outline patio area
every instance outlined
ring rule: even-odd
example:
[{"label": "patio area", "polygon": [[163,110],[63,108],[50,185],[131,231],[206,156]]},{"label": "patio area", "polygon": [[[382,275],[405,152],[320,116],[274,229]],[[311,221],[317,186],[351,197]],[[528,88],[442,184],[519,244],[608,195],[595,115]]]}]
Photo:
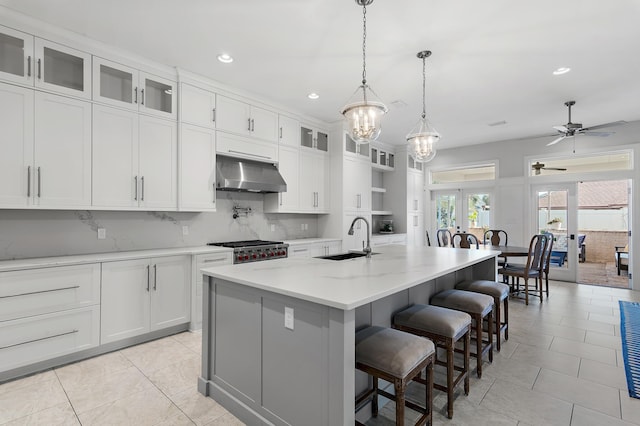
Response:
[{"label": "patio area", "polygon": [[577,282],[580,284],[586,284],[622,288],[628,288],[629,283],[628,278],[627,271],[622,271],[621,275],[617,275],[617,270],[615,262],[589,262],[587,259],[587,262],[579,263],[577,275]]}]

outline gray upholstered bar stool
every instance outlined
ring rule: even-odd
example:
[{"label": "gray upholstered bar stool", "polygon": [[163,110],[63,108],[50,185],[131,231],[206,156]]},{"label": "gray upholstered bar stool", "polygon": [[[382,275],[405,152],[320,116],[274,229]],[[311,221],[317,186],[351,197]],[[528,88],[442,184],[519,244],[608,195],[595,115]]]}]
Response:
[{"label": "gray upholstered bar stool", "polygon": [[[435,306],[416,304],[396,314],[393,320],[393,327],[399,330],[405,331],[431,339],[437,346],[446,350],[446,362],[437,360],[437,351],[434,359],[436,364],[446,366],[447,376],[446,386],[434,382],[433,387],[447,393],[447,414],[450,419],[453,415],[454,388],[463,380],[465,396],[469,394],[469,380],[470,334],[471,318],[468,314],[458,311]],[[454,362],[455,343],[461,340],[463,344],[463,366],[456,366]],[[460,373],[454,378],[455,371]]]},{"label": "gray upholstered bar stool", "polygon": [[[470,355],[477,358],[477,375],[480,379],[482,375],[482,360],[485,353],[488,353],[489,362],[493,362],[493,318],[494,298],[483,294],[460,290],[451,289],[443,291],[431,297],[430,304],[464,312],[471,316],[473,320],[471,337],[476,339],[476,352]],[[483,319],[487,319],[488,339],[485,341],[483,337]]]},{"label": "gray upholstered bar stool", "polygon": [[[415,425],[432,424],[433,376],[433,365],[435,349],[433,342],[421,337],[390,328],[375,326],[369,326],[357,332],[355,336],[355,346],[356,368],[372,376],[373,380],[373,387],[356,398],[356,411],[363,407],[365,402],[372,398],[372,414],[375,418],[378,413],[378,393],[396,402],[396,425],[404,425],[404,412],[405,406],[422,413]],[[426,398],[424,408],[405,399],[405,390],[409,382],[415,378],[420,378],[421,372],[426,369],[426,380],[419,381],[426,385]],[[394,384],[395,396],[378,388],[378,378]]]},{"label": "gray upholstered bar stool", "polygon": [[[501,335],[504,330],[505,340],[508,340],[508,311],[509,285],[494,281],[486,280],[474,280],[472,281],[465,281],[455,285],[456,289],[485,294],[491,296],[494,300],[495,324],[494,329],[496,336],[496,349],[500,352],[501,346]],[[501,303],[503,306],[501,309]]]}]

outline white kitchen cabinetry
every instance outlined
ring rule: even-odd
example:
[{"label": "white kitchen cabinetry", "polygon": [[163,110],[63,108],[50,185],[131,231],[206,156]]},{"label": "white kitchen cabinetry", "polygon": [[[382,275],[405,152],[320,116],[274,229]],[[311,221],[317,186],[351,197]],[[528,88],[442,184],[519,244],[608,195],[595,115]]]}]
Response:
[{"label": "white kitchen cabinetry", "polygon": [[93,100],[115,106],[135,110],[143,113],[176,119],[176,103],[175,99],[176,85],[173,81],[160,77],[117,63],[98,57],[94,57],[93,70],[94,79],[93,94]]},{"label": "white kitchen cabinetry", "polygon": [[32,203],[34,191],[32,182],[34,166],[33,161],[34,139],[34,92],[30,89],[8,84],[0,83],[0,127],[2,131],[2,155],[0,155],[0,206],[23,208],[28,206]]},{"label": "white kitchen cabinetry", "polygon": [[278,145],[273,143],[236,135],[220,131],[216,131],[216,151],[218,154],[245,158],[257,161],[270,162],[278,162]]},{"label": "white kitchen cabinetry", "polygon": [[281,145],[279,148],[279,158],[278,169],[287,185],[287,192],[265,194],[264,203],[264,210],[269,213],[290,212],[294,212],[300,210],[300,193],[301,187],[300,183],[299,150],[297,147],[292,147]]},{"label": "white kitchen cabinetry", "polygon": [[293,118],[281,114],[278,116],[279,124],[279,139],[278,141],[280,146],[298,147],[300,142],[300,125],[299,121]]},{"label": "white kitchen cabinetry", "polygon": [[216,195],[215,170],[216,158],[215,131],[205,128],[182,123],[179,147],[179,193],[178,206],[180,211],[216,211]]},{"label": "white kitchen cabinetry", "polygon": [[0,202],[7,207],[27,207],[32,206],[56,208],[85,208],[91,205],[91,104],[79,100],[4,84],[0,84],[0,121],[6,142],[3,146],[3,154],[0,160],[2,181],[0,185]]},{"label": "white kitchen cabinetry", "polygon": [[300,146],[302,147],[309,148],[324,152],[328,152],[329,148],[329,141],[328,132],[313,127],[305,124],[300,125]]},{"label": "white kitchen cabinetry", "polygon": [[94,105],[93,116],[93,203],[94,207],[115,208],[135,208],[175,210],[177,201],[177,171],[177,138],[175,121],[166,120],[140,115],[133,111],[128,111],[101,105]]},{"label": "white kitchen cabinetry", "polygon": [[249,136],[276,143],[278,140],[279,129],[278,124],[278,114],[272,111],[249,104],[241,101],[218,95],[216,113],[217,129],[245,136]]},{"label": "white kitchen cabinetry", "polygon": [[344,164],[343,205],[345,210],[350,211],[360,211],[371,212],[371,167],[369,162],[360,159],[349,157],[344,157]]},{"label": "white kitchen cabinetry", "polygon": [[31,193],[33,197],[33,204],[40,207],[65,208],[85,208],[91,205],[91,104],[83,101],[42,92],[35,92],[35,133],[34,156],[31,181]]},{"label": "white kitchen cabinetry", "polygon": [[185,83],[181,83],[180,100],[180,122],[199,126],[211,129],[215,129],[216,119],[216,93],[190,85]]},{"label": "white kitchen cabinetry", "polygon": [[8,271],[0,273],[0,372],[98,346],[100,334],[100,265],[96,263],[72,266],[40,268],[31,270]]},{"label": "white kitchen cabinetry", "polygon": [[329,241],[305,243],[290,244],[289,251],[289,257],[302,257],[306,258],[331,255],[340,253],[342,248],[342,243],[339,239],[334,241]]},{"label": "white kitchen cabinetry", "polygon": [[102,263],[101,343],[103,344],[128,338],[175,325],[183,324],[190,321],[190,260],[188,256],[172,256],[156,258]]},{"label": "white kitchen cabinetry", "polygon": [[411,170],[407,171],[407,193],[408,211],[415,212],[424,211],[423,204],[424,206],[424,176],[422,172]]},{"label": "white kitchen cabinetry", "polygon": [[204,283],[203,276],[200,270],[204,268],[209,268],[218,266],[229,265],[233,264],[233,255],[231,250],[227,252],[203,254],[199,255],[194,255],[192,259],[192,268],[191,279],[192,283],[191,294],[191,321],[189,329],[193,331],[202,328],[203,309],[203,287]]},{"label": "white kitchen cabinetry", "polygon": [[407,245],[407,234],[375,234],[371,236],[371,246],[375,247],[393,244],[403,245]]},{"label": "white kitchen cabinetry", "polygon": [[87,99],[91,97],[91,55],[50,41],[38,38],[32,35],[1,26],[0,27],[0,52],[2,52],[2,61],[0,61],[0,78],[12,82],[67,95]]},{"label": "white kitchen cabinetry", "polygon": [[328,213],[328,204],[329,196],[328,192],[329,186],[327,181],[329,176],[328,169],[330,159],[321,153],[316,153],[309,150],[301,150],[299,158],[300,174],[300,210],[305,212]]},{"label": "white kitchen cabinetry", "polygon": [[354,140],[347,134],[345,132],[344,137],[344,153],[349,156],[353,156],[359,158],[363,157],[368,159],[370,151],[370,144],[368,143],[360,144],[356,144]]}]

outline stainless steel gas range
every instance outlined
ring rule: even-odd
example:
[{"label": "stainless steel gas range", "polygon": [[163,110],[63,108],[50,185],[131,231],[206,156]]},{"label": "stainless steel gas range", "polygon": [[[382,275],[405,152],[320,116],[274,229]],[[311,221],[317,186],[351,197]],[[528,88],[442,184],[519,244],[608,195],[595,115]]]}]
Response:
[{"label": "stainless steel gas range", "polygon": [[233,248],[233,263],[236,264],[284,258],[288,258],[288,244],[282,242],[258,240],[248,240],[246,241],[237,241],[225,242],[209,243],[209,245]]}]

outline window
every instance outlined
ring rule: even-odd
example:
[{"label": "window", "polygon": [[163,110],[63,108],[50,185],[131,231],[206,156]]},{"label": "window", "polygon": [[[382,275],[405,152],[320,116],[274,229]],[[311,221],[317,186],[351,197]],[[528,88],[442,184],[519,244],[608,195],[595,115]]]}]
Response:
[{"label": "window", "polygon": [[632,156],[630,151],[621,152],[588,156],[564,158],[565,159],[538,159],[530,161],[530,176],[576,173],[627,170],[632,170]]},{"label": "window", "polygon": [[459,182],[469,182],[478,181],[495,180],[496,176],[495,171],[495,164],[486,164],[467,167],[454,168],[442,170],[437,170],[431,171],[431,184],[439,184]]}]

